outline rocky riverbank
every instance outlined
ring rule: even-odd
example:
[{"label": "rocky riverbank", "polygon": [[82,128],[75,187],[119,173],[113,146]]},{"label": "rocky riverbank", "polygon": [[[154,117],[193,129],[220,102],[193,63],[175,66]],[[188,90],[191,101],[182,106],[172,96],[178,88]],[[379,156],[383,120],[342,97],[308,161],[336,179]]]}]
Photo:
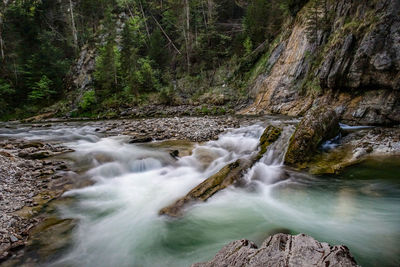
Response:
[{"label": "rocky riverbank", "polygon": [[39,216],[44,205],[53,199],[58,197],[75,183],[73,181],[74,175],[68,171],[68,162],[58,159],[48,157],[58,155],[71,151],[67,148],[60,145],[33,141],[10,139],[0,140],[0,198],[1,202],[0,209],[0,262],[13,255],[15,251],[24,246],[28,239],[30,230],[44,219]]},{"label": "rocky riverbank", "polygon": [[[180,117],[156,118],[129,119],[109,120],[87,120],[66,121],[62,119],[54,118],[45,119],[43,118],[39,119],[34,123],[28,125],[33,128],[38,129],[43,129],[50,128],[55,125],[70,127],[76,127],[83,124],[89,128],[94,128],[94,134],[110,136],[121,135],[127,135],[132,137],[132,142],[142,142],[144,138],[148,141],[155,140],[160,140],[175,139],[192,141],[197,142],[212,140],[217,138],[219,134],[230,128],[236,128],[243,124],[247,124],[261,120],[260,118],[252,117],[240,117],[227,115],[225,116]],[[13,128],[12,124],[7,127]]]}]

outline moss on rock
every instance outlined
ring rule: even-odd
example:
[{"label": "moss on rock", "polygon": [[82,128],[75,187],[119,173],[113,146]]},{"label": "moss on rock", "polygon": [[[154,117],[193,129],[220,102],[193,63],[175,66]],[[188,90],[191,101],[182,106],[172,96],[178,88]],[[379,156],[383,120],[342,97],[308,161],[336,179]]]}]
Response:
[{"label": "moss on rock", "polygon": [[268,146],[270,145],[278,139],[280,135],[282,130],[273,126],[269,125],[264,131],[261,137],[260,138],[260,150],[257,156],[256,160],[259,160],[264,155],[267,150]]},{"label": "moss on rock", "polygon": [[338,135],[340,131],[339,118],[334,110],[323,107],[315,108],[309,111],[301,121],[297,127],[289,142],[289,146],[285,158],[285,164],[301,168],[305,163],[311,160],[313,156],[317,151],[318,146],[324,141],[328,140]]}]

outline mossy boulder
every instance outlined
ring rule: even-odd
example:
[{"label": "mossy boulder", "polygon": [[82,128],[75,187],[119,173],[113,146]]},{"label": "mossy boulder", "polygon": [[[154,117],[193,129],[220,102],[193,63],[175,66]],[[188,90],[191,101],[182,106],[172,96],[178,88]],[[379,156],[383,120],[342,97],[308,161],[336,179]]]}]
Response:
[{"label": "mossy boulder", "polygon": [[263,155],[267,151],[267,147],[279,138],[281,131],[282,130],[273,126],[268,126],[265,130],[260,139],[260,151],[254,156],[248,159],[247,158],[239,159],[225,166],[215,174],[211,176],[194,188],[185,196],[179,199],[174,203],[158,211],[160,215],[167,215],[173,217],[178,217],[182,215],[183,208],[188,204],[195,201],[205,201],[219,191],[237,182],[242,178],[244,173],[256,163]]},{"label": "mossy boulder", "polygon": [[268,146],[274,142],[278,139],[280,135],[282,130],[281,129],[270,125],[264,131],[261,137],[260,138],[260,150],[258,154],[256,159],[259,160],[264,155],[267,150]]},{"label": "mossy boulder", "polygon": [[310,110],[306,114],[297,127],[289,142],[289,146],[285,158],[285,164],[297,167],[300,167],[312,159],[321,143],[338,135],[340,131],[339,121],[339,117],[334,110],[323,107],[319,107]]}]

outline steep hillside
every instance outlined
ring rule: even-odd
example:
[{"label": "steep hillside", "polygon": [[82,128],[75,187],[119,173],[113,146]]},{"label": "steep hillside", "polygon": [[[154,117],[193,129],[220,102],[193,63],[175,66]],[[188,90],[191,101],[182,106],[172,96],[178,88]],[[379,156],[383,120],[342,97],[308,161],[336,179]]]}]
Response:
[{"label": "steep hillside", "polygon": [[[287,38],[277,43],[272,49],[268,62],[270,71],[261,73],[253,83],[250,89],[255,99],[253,104],[241,113],[278,113],[292,115],[301,115],[312,106],[319,105],[328,105],[335,108],[341,115],[343,120],[353,123],[370,124],[395,124],[400,122],[400,2],[396,0],[383,0],[381,1],[327,1],[326,11],[323,6],[315,7],[311,1],[301,10],[292,26]],[[319,20],[313,21],[312,12],[316,12]],[[317,28],[313,32],[312,27]]]},{"label": "steep hillside", "polygon": [[31,1],[15,0],[0,2],[0,106],[0,119],[25,118],[44,112],[47,116],[104,118],[126,116],[172,115],[217,114],[238,111],[242,114],[273,114],[302,115],[312,106],[327,105],[334,107],[344,121],[354,124],[394,125],[400,122],[400,2],[396,0],[355,1],[311,0],[270,0],[230,1],[196,0],[192,1],[90,0]]}]

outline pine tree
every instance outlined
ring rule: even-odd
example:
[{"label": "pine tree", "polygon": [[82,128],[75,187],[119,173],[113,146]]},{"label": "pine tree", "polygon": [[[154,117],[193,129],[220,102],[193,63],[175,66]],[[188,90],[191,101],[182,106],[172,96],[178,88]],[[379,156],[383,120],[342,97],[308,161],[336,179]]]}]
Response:
[{"label": "pine tree", "polygon": [[112,10],[109,8],[106,12],[104,22],[104,27],[105,43],[100,49],[99,55],[96,60],[96,69],[94,74],[97,94],[102,98],[106,97],[118,91],[119,80],[118,73],[120,59],[116,41],[115,23],[113,17]]}]

